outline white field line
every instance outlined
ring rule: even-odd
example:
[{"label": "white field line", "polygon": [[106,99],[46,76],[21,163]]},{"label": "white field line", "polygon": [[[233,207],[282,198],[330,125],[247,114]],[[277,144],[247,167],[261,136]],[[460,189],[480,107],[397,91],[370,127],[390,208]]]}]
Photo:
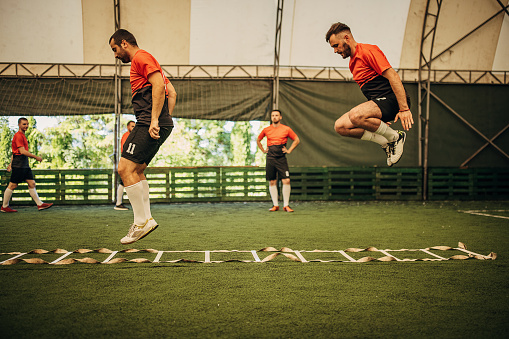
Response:
[{"label": "white field line", "polygon": [[163,253],[165,252],[163,251],[158,251],[158,252],[154,260],[154,262],[159,262],[161,257],[162,257]]},{"label": "white field line", "polygon": [[258,255],[256,250],[251,250],[251,252],[254,258],[255,262],[261,262],[261,261]]},{"label": "white field line", "polygon": [[210,251],[205,251],[205,261],[203,262],[208,263],[210,263],[211,262],[210,257]]},{"label": "white field line", "polygon": [[440,259],[443,260],[448,260],[448,259],[435,254],[425,249],[420,249],[420,251],[421,251],[435,257]]},{"label": "white field line", "polygon": [[66,253],[57,259],[52,262],[48,263],[50,264],[54,264],[62,260],[74,252],[68,252]]},{"label": "white field line", "polygon": [[486,256],[464,249],[460,248],[455,248],[453,249],[458,250],[475,256],[480,256],[486,258]]},{"label": "white field line", "polygon": [[9,260],[17,259],[18,258],[28,253],[21,253],[15,256],[0,262],[0,265]]},{"label": "white field line", "polygon": [[119,252],[117,251],[113,251],[108,258],[103,261],[102,263],[107,263]]},{"label": "white field line", "polygon": [[356,260],[347,254],[346,253],[345,251],[341,250],[338,252],[340,253],[350,261],[352,262],[356,262]]},{"label": "white field line", "polygon": [[377,250],[380,252],[386,255],[387,256],[393,257],[396,261],[404,261],[400,259],[389,253],[385,250]]},{"label": "white field line", "polygon": [[469,214],[476,215],[492,217],[505,219],[509,219],[509,217],[491,214],[490,214],[486,212],[494,213],[505,212],[509,212],[509,211],[505,210],[470,210],[468,211],[459,211],[461,212]]},{"label": "white field line", "polygon": [[297,251],[297,250],[293,252],[297,255],[296,256],[301,260],[301,262],[305,263],[303,262],[308,262],[302,255],[300,252],[301,251]]}]

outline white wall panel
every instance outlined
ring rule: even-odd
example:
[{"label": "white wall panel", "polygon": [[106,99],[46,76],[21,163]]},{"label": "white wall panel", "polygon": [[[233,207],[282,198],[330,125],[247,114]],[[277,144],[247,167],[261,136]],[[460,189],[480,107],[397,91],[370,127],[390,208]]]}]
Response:
[{"label": "white wall panel", "polygon": [[0,0],[0,61],[7,62],[69,63],[83,63],[83,36],[82,21],[81,0]]}]

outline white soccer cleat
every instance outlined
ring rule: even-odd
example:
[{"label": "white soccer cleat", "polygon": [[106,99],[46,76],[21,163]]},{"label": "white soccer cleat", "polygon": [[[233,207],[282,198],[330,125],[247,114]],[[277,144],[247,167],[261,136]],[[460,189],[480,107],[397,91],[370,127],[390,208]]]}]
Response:
[{"label": "white soccer cleat", "polygon": [[130,244],[135,242],[143,238],[158,227],[157,223],[152,217],[146,221],[144,225],[138,225],[132,224],[127,235],[119,241],[123,244]]},{"label": "white soccer cleat", "polygon": [[392,147],[388,143],[384,148],[382,145],[382,148],[386,154],[387,158],[387,164],[390,168],[392,165],[391,159],[392,151]]},{"label": "white soccer cleat", "polygon": [[403,149],[406,138],[406,133],[402,131],[398,131],[399,137],[397,140],[390,144],[393,144],[389,146],[391,151],[390,162],[391,160],[392,165],[396,164],[400,159],[403,153]]}]

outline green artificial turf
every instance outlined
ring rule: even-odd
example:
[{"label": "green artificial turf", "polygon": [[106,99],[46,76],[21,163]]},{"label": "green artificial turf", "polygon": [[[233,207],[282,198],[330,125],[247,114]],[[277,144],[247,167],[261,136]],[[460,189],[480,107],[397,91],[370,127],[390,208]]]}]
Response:
[{"label": "green artificial turf", "polygon": [[[56,207],[39,213],[34,207],[20,207],[18,214],[0,214],[0,252],[63,249],[67,250],[108,248],[115,251],[129,248],[166,250],[256,250],[270,246],[277,248],[288,247],[294,250],[343,250],[348,248],[415,249],[442,245],[456,247],[461,240],[470,250],[485,255],[496,251],[497,260],[466,260],[398,262],[294,262],[281,255],[266,263],[225,262],[221,263],[144,263],[39,265],[22,262],[8,266],[0,266],[0,334],[6,338],[92,338],[97,337],[120,338],[218,338],[330,338],[379,337],[506,338],[509,328],[509,263],[507,256],[509,241],[509,219],[466,214],[458,210],[509,210],[509,202],[307,202],[291,204],[296,213],[268,212],[271,203],[237,203],[154,205],[151,212],[161,226],[152,234],[129,246],[121,246],[118,240],[126,234],[133,212],[114,211],[111,206]],[[211,253],[211,260],[252,259],[249,254]],[[180,257],[203,261],[203,253],[165,254],[161,260],[170,260]],[[155,253],[118,253],[115,257],[154,259]],[[337,254],[303,253],[309,259],[333,260]],[[69,258],[91,257],[102,262],[108,254],[95,253],[73,254]],[[55,260],[60,253],[26,255],[50,261]],[[381,257],[378,252],[352,253],[356,259],[366,256]],[[457,252],[442,251],[436,253],[449,257]],[[395,256],[411,256],[417,254],[393,252]],[[269,253],[258,252],[261,259]]]}]

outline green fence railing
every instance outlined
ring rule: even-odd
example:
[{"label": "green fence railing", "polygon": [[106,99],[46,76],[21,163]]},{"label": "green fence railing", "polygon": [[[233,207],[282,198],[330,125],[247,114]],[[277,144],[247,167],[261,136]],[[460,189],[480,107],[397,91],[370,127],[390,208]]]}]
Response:
[{"label": "green fence railing", "polygon": [[[292,200],[423,200],[423,168],[337,167],[291,167]],[[268,185],[263,167],[160,167],[147,169],[146,174],[151,189],[150,196],[152,202],[202,202],[265,201],[270,199],[268,195]],[[509,200],[509,168],[483,168],[469,169],[447,168],[429,168],[427,184],[428,200]],[[111,170],[103,169],[32,170],[36,176],[37,190],[42,200],[59,204],[107,204],[112,202],[115,192],[113,182],[114,176]],[[21,184],[13,193],[13,204],[33,204],[25,184]],[[9,180],[10,174],[4,170],[0,172],[0,190],[2,194]]]}]

